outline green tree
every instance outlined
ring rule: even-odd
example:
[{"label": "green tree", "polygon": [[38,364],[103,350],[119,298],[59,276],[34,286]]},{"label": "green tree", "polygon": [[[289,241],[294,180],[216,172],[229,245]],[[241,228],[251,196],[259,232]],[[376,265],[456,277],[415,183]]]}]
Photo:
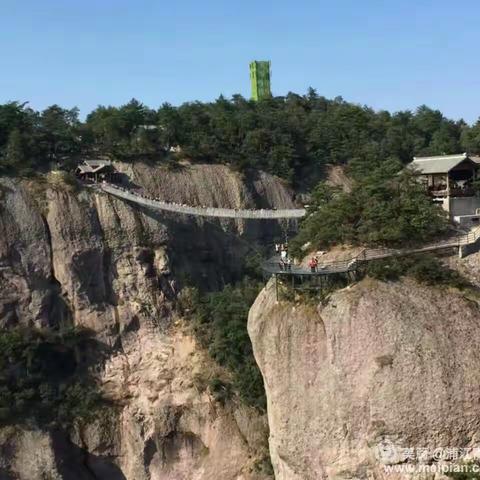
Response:
[{"label": "green tree", "polygon": [[38,114],[37,114],[27,107],[27,103],[9,102],[0,106],[0,148],[4,147],[7,143],[10,135],[13,130],[17,130],[23,133],[33,132]]},{"label": "green tree", "polygon": [[122,130],[122,121],[118,109],[114,107],[99,106],[87,116],[86,123],[87,128],[91,131],[94,141],[92,146],[102,153],[113,153],[120,144],[123,138],[124,134]]},{"label": "green tree", "polygon": [[182,123],[181,118],[176,108],[165,102],[158,111],[157,114],[157,118],[159,130],[159,142],[162,148],[168,150],[178,144],[182,143]]},{"label": "green tree", "polygon": [[308,242],[317,248],[343,243],[367,245],[403,246],[427,241],[434,238],[446,230],[447,222],[445,212],[439,207],[433,204],[422,187],[411,173],[401,169],[401,165],[396,159],[385,162],[369,173],[355,181],[351,192],[335,191],[323,183],[316,188],[309,214],[302,224],[298,236],[292,241],[292,250],[301,256],[301,247]]},{"label": "green tree", "polygon": [[29,167],[28,158],[25,145],[25,140],[21,132],[17,128],[10,133],[4,155],[4,166],[12,170],[22,171]]},{"label": "green tree", "polygon": [[162,161],[165,157],[162,153],[174,146],[180,145],[183,155],[193,162],[207,162],[227,164],[241,171],[253,168],[262,169],[282,177],[304,190],[312,188],[324,176],[325,164],[349,165],[352,174],[365,175],[386,159],[398,159],[404,164],[410,161],[413,155],[427,155],[457,153],[463,149],[473,153],[480,153],[480,124],[470,127],[462,121],[453,121],[446,118],[437,110],[422,106],[414,112],[406,111],[393,114],[346,102],[340,97],[330,100],[318,95],[314,89],[309,89],[304,96],[291,92],[283,97],[276,97],[260,102],[250,101],[237,94],[230,99],[221,96],[213,102],[189,102],[177,107],[164,103],[156,112],[135,99],[119,107],[100,106],[88,115],[86,122],[79,122],[76,109],[65,109],[55,104],[39,114],[18,101],[0,105],[0,155],[4,159],[8,140],[12,130],[18,130],[23,137],[25,147],[35,166],[45,164],[60,156],[64,162],[76,158],[79,151],[93,155],[108,155],[128,160],[148,156],[150,160]]},{"label": "green tree", "polygon": [[480,118],[471,128],[464,125],[461,132],[461,143],[463,150],[468,152],[472,154],[480,154]]},{"label": "green tree", "polygon": [[233,386],[239,395],[249,404],[261,409],[265,408],[265,394],[263,386],[263,379],[254,359],[252,347],[247,330],[248,313],[262,285],[247,278],[242,282],[234,286],[227,285],[222,291],[201,295],[195,290],[186,296],[188,300],[183,303],[185,312],[190,319],[193,328],[198,340],[208,351],[214,360],[232,372],[233,376]]},{"label": "green tree", "polygon": [[78,115],[79,111],[77,107],[70,110],[64,109],[57,105],[52,105],[42,112],[39,119],[39,140],[45,146],[46,156],[49,160],[60,160],[63,155],[74,153],[78,148],[77,132],[79,125]]}]

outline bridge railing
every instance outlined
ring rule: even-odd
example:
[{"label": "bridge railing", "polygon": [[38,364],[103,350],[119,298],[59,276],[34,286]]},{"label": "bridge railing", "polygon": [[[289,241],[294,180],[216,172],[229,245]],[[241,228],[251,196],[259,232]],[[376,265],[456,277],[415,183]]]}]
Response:
[{"label": "bridge railing", "polygon": [[209,207],[195,207],[167,202],[143,196],[110,184],[100,184],[100,188],[107,193],[135,203],[157,209],[188,215],[212,217],[225,218],[250,219],[270,219],[299,218],[303,217],[306,213],[305,209],[241,209],[232,209]]},{"label": "bridge railing", "polygon": [[464,241],[463,245],[471,244],[476,242],[480,237],[480,225],[476,227],[466,235],[464,237]]}]

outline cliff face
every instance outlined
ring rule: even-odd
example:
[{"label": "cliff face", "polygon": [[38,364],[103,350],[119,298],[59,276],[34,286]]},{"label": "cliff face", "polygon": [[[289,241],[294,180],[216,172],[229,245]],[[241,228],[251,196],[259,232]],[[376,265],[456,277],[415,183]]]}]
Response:
[{"label": "cliff face", "polygon": [[[76,191],[57,182],[21,182],[0,178],[0,270],[2,285],[0,297],[0,321],[3,325],[16,323],[44,325],[57,322],[69,312],[74,318],[74,323],[115,334],[137,318],[164,318],[179,283],[186,279],[205,288],[218,288],[225,282],[239,277],[246,254],[251,250],[251,241],[271,238],[280,231],[279,223],[251,221],[218,221],[143,210],[103,194],[94,194],[88,190]],[[247,180],[222,165],[185,166],[178,172],[143,164],[129,165],[120,164],[118,168],[128,173],[132,183],[158,198],[194,205],[222,206],[228,208],[293,207],[292,194],[281,181],[263,173]]]},{"label": "cliff face", "polygon": [[[174,303],[179,284],[186,278],[208,288],[217,287],[239,275],[248,243],[238,237],[241,232],[249,239],[271,234],[273,228],[171,217],[140,210],[114,198],[84,190],[76,191],[54,182],[32,183],[0,179],[0,325],[4,328],[19,324],[54,327],[67,324],[89,327],[104,348],[96,369],[101,391],[116,406],[88,425],[78,425],[70,432],[13,427],[0,429],[0,478],[32,480],[45,478],[154,480],[161,479],[264,479],[254,466],[265,456],[266,421],[255,412],[234,402],[224,406],[213,400],[205,385],[217,368],[197,346],[175,314]],[[131,180],[155,196],[173,201],[228,207],[266,205],[282,207],[292,205],[290,192],[276,179],[262,174],[255,179],[243,179],[222,166],[198,166],[175,172],[139,164],[119,167],[131,174]]]},{"label": "cliff face", "polygon": [[[239,221],[211,221],[149,212],[102,194],[76,190],[52,180],[40,183],[0,179],[0,327],[20,325],[50,327],[72,324],[91,328],[101,349],[90,358],[101,392],[113,405],[88,423],[79,422],[69,430],[31,426],[0,427],[0,478],[11,480],[69,479],[156,480],[259,480],[267,478],[258,467],[266,456],[266,419],[235,401],[223,405],[213,399],[206,385],[220,370],[196,344],[175,309],[176,293],[186,279],[205,288],[216,288],[240,275],[243,260],[255,238],[266,241],[281,230],[279,225]],[[413,282],[383,283],[367,279],[349,288],[335,292],[325,304],[277,302],[270,283],[258,297],[249,317],[249,331],[267,390],[271,456],[277,480],[384,477],[384,458],[377,455],[382,446],[430,448],[475,446],[480,438],[480,354],[476,345],[480,330],[478,306],[455,292],[421,286]],[[187,166],[176,172],[139,164],[119,166],[136,186],[159,198],[182,203],[230,207],[292,207],[291,193],[279,180],[264,174],[243,177],[221,166]],[[478,254],[462,260],[452,259],[452,264],[478,285]]]},{"label": "cliff face", "polygon": [[51,277],[51,251],[49,247],[48,234],[42,219],[33,201],[23,189],[19,189],[12,181],[5,180],[1,182],[0,193],[1,200],[0,233],[0,266],[1,284],[0,321],[2,326],[13,325],[25,318],[39,324],[48,324],[49,312],[51,306],[50,297],[55,291],[55,286]]},{"label": "cliff face", "polygon": [[400,453],[406,448],[429,448],[431,453],[437,447],[475,447],[480,437],[480,411],[477,404],[480,394],[480,355],[477,343],[480,336],[480,313],[477,305],[465,299],[458,293],[422,286],[408,280],[398,283],[383,283],[367,279],[351,287],[334,293],[325,305],[306,305],[276,301],[274,287],[271,283],[260,294],[250,312],[249,331],[253,344],[255,356],[263,374],[267,393],[271,456],[277,480],[315,480],[324,478],[385,478],[384,463],[395,463],[400,460],[379,456],[378,452],[387,444]]}]

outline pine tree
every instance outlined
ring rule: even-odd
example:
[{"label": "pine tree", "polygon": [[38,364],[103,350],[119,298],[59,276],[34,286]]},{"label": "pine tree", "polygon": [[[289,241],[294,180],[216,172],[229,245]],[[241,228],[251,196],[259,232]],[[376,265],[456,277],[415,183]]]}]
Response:
[{"label": "pine tree", "polygon": [[28,166],[27,163],[27,157],[25,149],[25,144],[24,139],[21,133],[18,129],[13,129],[9,136],[7,145],[5,150],[4,161],[4,165],[8,168],[20,170]]}]

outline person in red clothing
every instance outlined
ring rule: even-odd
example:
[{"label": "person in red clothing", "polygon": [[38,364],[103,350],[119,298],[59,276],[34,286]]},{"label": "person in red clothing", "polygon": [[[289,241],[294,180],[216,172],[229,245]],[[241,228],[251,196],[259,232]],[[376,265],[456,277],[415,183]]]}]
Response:
[{"label": "person in red clothing", "polygon": [[315,256],[311,258],[309,262],[309,266],[311,270],[312,273],[316,272],[316,271],[318,264],[318,260],[316,256]]}]

